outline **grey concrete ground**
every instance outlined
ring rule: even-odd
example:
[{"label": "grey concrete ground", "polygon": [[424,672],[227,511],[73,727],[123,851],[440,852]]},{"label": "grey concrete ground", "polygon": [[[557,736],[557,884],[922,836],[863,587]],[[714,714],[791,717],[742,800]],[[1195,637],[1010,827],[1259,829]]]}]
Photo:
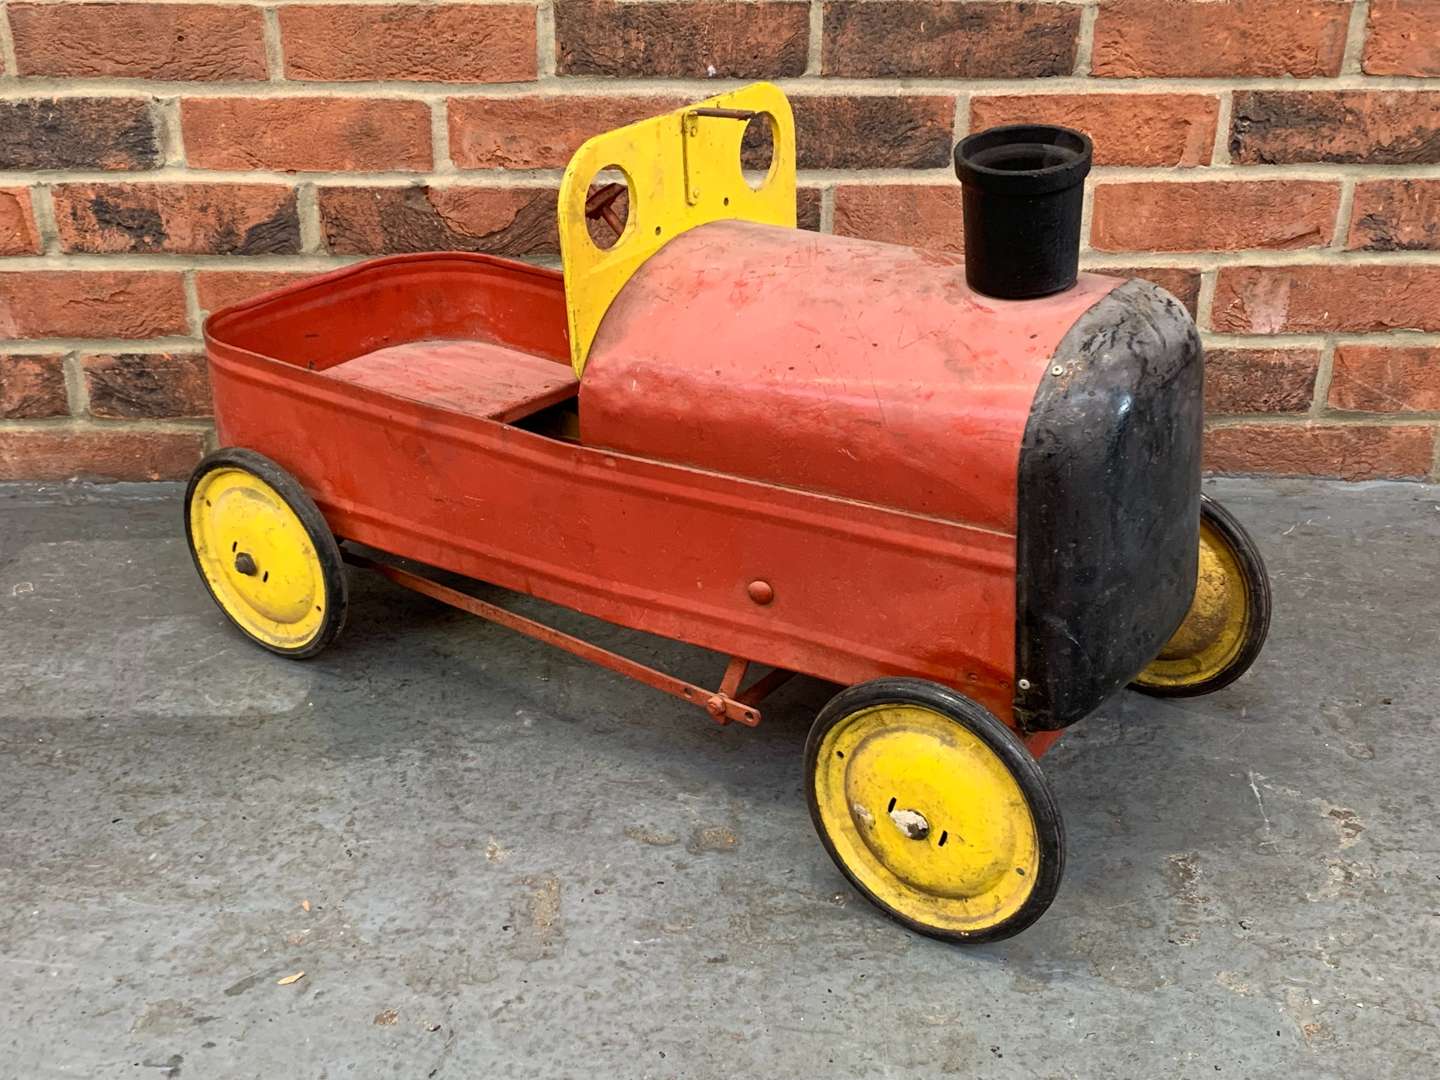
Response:
[{"label": "grey concrete ground", "polygon": [[[881,917],[849,890],[814,838],[801,795],[801,750],[808,723],[832,689],[804,680],[787,686],[758,730],[713,727],[698,710],[358,573],[349,627],[332,651],[309,663],[281,661],[243,642],[210,604],[187,561],[174,487],[2,489],[0,504],[0,1075],[18,1077],[1273,1077],[1426,1078],[1440,1075],[1440,728],[1440,489],[1414,485],[1224,482],[1212,488],[1251,527],[1271,564],[1277,612],[1269,649],[1248,678],[1212,698],[1170,704],[1127,694],[1075,729],[1044,761],[1069,825],[1068,874],[1050,914],[1016,940],[967,950],[917,937]],[[601,639],[698,679],[718,676],[717,657],[605,627]]]}]

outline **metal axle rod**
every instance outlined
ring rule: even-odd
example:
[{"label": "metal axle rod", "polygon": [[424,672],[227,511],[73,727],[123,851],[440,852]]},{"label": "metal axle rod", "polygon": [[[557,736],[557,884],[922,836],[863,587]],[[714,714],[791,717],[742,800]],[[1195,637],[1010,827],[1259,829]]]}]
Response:
[{"label": "metal axle rod", "polygon": [[768,673],[743,692],[736,692],[748,663],[738,658],[731,660],[722,689],[714,691],[697,686],[544,624],[399,568],[346,551],[346,561],[360,567],[372,569],[402,586],[575,655],[703,708],[721,725],[734,721],[752,727],[759,724],[762,716],[754,704],[789,678],[793,672],[778,670]]}]

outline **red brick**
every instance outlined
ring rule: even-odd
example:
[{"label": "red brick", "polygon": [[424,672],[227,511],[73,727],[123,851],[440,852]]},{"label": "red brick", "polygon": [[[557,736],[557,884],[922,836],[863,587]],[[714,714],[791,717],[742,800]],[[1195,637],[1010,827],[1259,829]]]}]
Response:
[{"label": "red brick", "polygon": [[1430,474],[1435,450],[1436,429],[1423,426],[1374,426],[1303,423],[1255,423],[1211,428],[1206,434],[1205,465],[1215,472],[1334,477],[1348,480],[1420,478]]},{"label": "red brick", "polygon": [[287,78],[330,81],[381,80],[488,83],[534,80],[537,73],[535,9],[527,5],[323,5],[283,6],[278,9]]},{"label": "red brick", "polygon": [[1301,248],[1328,245],[1333,232],[1339,201],[1339,183],[1299,181],[1226,181],[1218,182],[1164,182],[1104,183],[1095,185],[1091,244],[1100,251],[1185,251]]},{"label": "red brick", "polygon": [[1096,165],[1191,167],[1211,162],[1218,115],[1218,97],[1200,94],[1094,94],[1014,95],[975,97],[971,100],[970,131],[979,131],[992,126],[1024,122],[1057,124],[1082,130],[1093,139]]},{"label": "red brick", "polygon": [[799,187],[797,191],[797,227],[809,231],[820,231],[821,190],[817,188]]},{"label": "red brick", "polygon": [[797,127],[797,158],[799,168],[944,168],[951,163],[954,99],[947,96],[915,96],[886,94],[857,96],[795,95],[791,97]]},{"label": "red brick", "polygon": [[301,246],[295,191],[286,185],[179,183],[135,184],[93,183],[57,185],[53,190],[56,223],[62,249],[68,252],[169,252],[191,254],[256,255],[297,253]]},{"label": "red brick", "polygon": [[135,3],[57,3],[9,5],[19,71],[21,75],[80,78],[113,77],[179,81],[225,81],[264,80],[267,75],[261,11],[258,7],[197,4]]},{"label": "red brick", "polygon": [[681,107],[690,99],[684,95],[619,96],[604,94],[576,94],[553,97],[531,96],[497,98],[485,97],[451,98],[448,103],[450,155],[457,167],[468,169],[523,169],[564,167],[581,144],[591,136]]},{"label": "red brick", "polygon": [[1259,90],[1234,92],[1230,146],[1232,158],[1237,164],[1277,164],[1315,162],[1389,164],[1440,164],[1440,93],[1380,90],[1374,91],[1353,90],[1304,92]]},{"label": "red brick", "polygon": [[1429,77],[1440,75],[1440,7],[1435,0],[1371,0],[1368,12],[1367,36],[1362,62],[1363,69],[1367,74]]},{"label": "red brick", "polygon": [[556,0],[554,8],[558,74],[567,75],[597,75],[631,77],[714,78],[776,78],[802,75],[807,63],[809,40],[809,3],[769,0],[747,3],[700,0],[682,3],[615,3],[610,0]]},{"label": "red brick", "polygon": [[1129,268],[1095,267],[1089,268],[1090,272],[1127,279],[1138,278],[1159,286],[1180,301],[1193,318],[1196,314],[1201,277],[1198,270],[1169,267],[1151,267]]},{"label": "red brick", "polygon": [[1351,227],[1347,242],[1348,248],[1383,251],[1440,249],[1440,180],[1392,180],[1361,181],[1356,188]]},{"label": "red brick", "polygon": [[123,170],[153,168],[163,161],[149,99],[120,97],[112,98],[65,97],[0,100],[0,170],[83,169]]},{"label": "red brick", "polygon": [[209,312],[214,312],[266,292],[315,276],[326,271],[251,271],[201,270],[196,272],[196,284],[200,309]]},{"label": "red brick", "polygon": [[1384,413],[1440,412],[1440,351],[1432,346],[1388,347],[1377,345],[1341,344],[1336,349],[1328,400],[1332,407],[1343,410]]},{"label": "red brick", "polygon": [[955,183],[938,185],[845,185],[835,188],[834,232],[843,235],[946,252],[963,253],[963,215],[960,185]]},{"label": "red brick", "polygon": [[1094,35],[1091,71],[1096,76],[1126,78],[1146,77],[1337,76],[1344,51],[1350,6],[1347,0],[1108,0],[1100,5]]},{"label": "red brick", "polygon": [[0,430],[0,480],[63,480],[71,478],[130,481],[182,479],[188,475],[204,453],[204,436],[198,431],[140,431],[48,428],[43,430]]},{"label": "red brick", "polygon": [[90,415],[105,419],[149,419],[208,416],[212,412],[206,359],[203,353],[123,353],[119,354],[91,354],[80,358],[88,395]]},{"label": "red brick", "polygon": [[0,272],[0,338],[19,339],[60,338],[144,338],[188,333],[183,289],[179,273],[155,271],[79,271],[41,270]]},{"label": "red brick", "polygon": [[1250,333],[1379,332],[1399,329],[1440,330],[1440,266],[1408,264],[1382,265],[1348,263],[1336,265],[1258,267],[1224,267],[1220,270],[1212,313],[1213,328],[1219,332]]},{"label": "red brick", "polygon": [[1025,78],[1070,75],[1074,71],[1081,12],[1078,6],[1032,3],[954,3],[943,0],[886,0],[882,2],[839,0],[824,5],[822,59],[824,75],[843,77]]},{"label": "red brick", "polygon": [[0,255],[24,255],[41,253],[41,246],[33,215],[30,193],[27,188],[2,188],[0,192]]},{"label": "red brick", "polygon": [[445,187],[406,186],[402,187],[326,187],[319,190],[319,206],[323,230],[331,251],[338,254],[373,254],[435,250],[460,250],[510,256],[557,255],[556,190],[543,188]]},{"label": "red brick", "polygon": [[68,415],[69,411],[61,355],[21,355],[0,353],[0,419],[36,419]]},{"label": "red brick", "polygon": [[1318,349],[1278,349],[1215,348],[1207,350],[1205,358],[1205,410],[1213,414],[1236,414],[1305,412],[1312,404],[1320,354]]},{"label": "red brick", "polygon": [[242,170],[259,168],[287,171],[426,170],[431,167],[430,110],[420,101],[330,97],[264,98],[197,98],[181,101],[182,129],[188,165],[197,168]]}]

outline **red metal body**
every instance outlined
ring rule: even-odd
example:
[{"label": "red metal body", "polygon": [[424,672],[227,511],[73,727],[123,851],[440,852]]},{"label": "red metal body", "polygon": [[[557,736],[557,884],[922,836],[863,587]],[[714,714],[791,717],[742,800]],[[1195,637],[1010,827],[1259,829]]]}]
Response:
[{"label": "red metal body", "polygon": [[[338,537],[549,600],[619,624],[847,685],[883,675],[914,675],[959,687],[1007,721],[1011,718],[1015,609],[1014,487],[1019,443],[1035,388],[1061,335],[1112,283],[1091,277],[1060,298],[1021,305],[979,300],[963,286],[963,271],[943,256],[728,222],[702,227],[674,241],[639,271],[602,324],[580,394],[581,442],[516,425],[580,391],[568,365],[562,281],[557,273],[480,255],[434,254],[379,259],[270,294],[215,315],[206,327],[220,440],[268,455],[305,485]],[[732,667],[722,688],[722,712],[754,702],[780,675],[739,694],[743,668]],[[1056,737],[1050,731],[1028,738],[1037,754]]]}]

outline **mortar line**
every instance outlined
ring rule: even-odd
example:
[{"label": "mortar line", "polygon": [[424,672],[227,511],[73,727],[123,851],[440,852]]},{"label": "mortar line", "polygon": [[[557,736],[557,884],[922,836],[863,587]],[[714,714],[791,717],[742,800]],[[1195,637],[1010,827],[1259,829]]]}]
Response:
[{"label": "mortar line", "polygon": [[[299,179],[330,185],[371,186],[425,183],[463,183],[470,186],[515,187],[557,185],[564,171],[560,166],[523,169],[458,169],[452,174],[426,170],[373,169],[369,170],[290,170],[277,168],[211,169],[171,164],[151,169],[122,172],[97,168],[0,170],[0,184],[57,183],[114,183],[137,184],[169,182],[294,184]],[[1302,163],[1293,165],[1214,166],[1190,168],[1175,166],[1096,166],[1091,173],[1094,183],[1149,182],[1153,183],[1196,184],[1244,181],[1257,184],[1288,181],[1314,181],[1338,184],[1347,178],[1358,180],[1440,180],[1440,165],[1374,165]],[[843,169],[827,168],[799,168],[799,179],[815,183],[839,180],[855,184],[954,183],[954,173],[948,161],[932,167],[903,168],[889,167]]]},{"label": "mortar line", "polygon": [[1092,68],[1095,28],[1098,16],[1098,3],[1088,2],[1080,10],[1080,21],[1077,36],[1075,64],[1073,74],[1077,77],[1089,76]]},{"label": "mortar line", "polygon": [[834,234],[835,207],[835,197],[836,193],[834,185],[826,185],[820,189],[821,193],[819,230],[821,233]]},{"label": "mortar line", "polygon": [[1196,325],[1204,332],[1213,325],[1213,305],[1218,277],[1218,271],[1212,268],[1201,271],[1196,303]]},{"label": "mortar line", "polygon": [[68,418],[83,417],[88,413],[89,405],[88,387],[86,386],[76,350],[68,350],[62,355],[61,365],[62,377],[66,392],[68,414]]},{"label": "mortar line", "polygon": [[553,78],[557,74],[558,48],[553,0],[545,0],[536,9],[537,78]]},{"label": "mortar line", "polygon": [[1355,196],[1358,182],[1355,178],[1347,177],[1342,179],[1339,203],[1337,209],[1334,233],[1328,246],[1332,251],[1343,251],[1347,249],[1352,221]]},{"label": "mortar line", "polygon": [[306,254],[328,254],[324,246],[323,227],[320,218],[316,185],[310,181],[296,185],[296,205],[299,224],[301,251]]},{"label": "mortar line", "polygon": [[[112,77],[73,77],[33,76],[5,80],[0,97],[84,97],[106,95],[146,97],[165,93],[197,98],[234,97],[363,97],[418,98],[449,96],[499,97],[533,95],[542,90],[581,97],[684,94],[700,98],[746,85],[754,80],[737,78],[604,76],[547,74],[536,79],[489,83],[393,80],[282,80],[193,82]],[[1440,94],[1434,77],[1392,75],[1344,75],[1323,78],[1239,77],[1212,79],[1161,77],[1118,79],[1071,75],[1046,78],[1003,78],[970,80],[948,77],[882,78],[834,77],[806,74],[771,80],[793,96],[833,96],[924,97],[949,96],[965,85],[977,96],[1134,95],[1183,93],[1210,96],[1237,90],[1261,90],[1327,94],[1339,90],[1393,90]]]},{"label": "mortar line", "polygon": [[971,111],[971,94],[967,91],[956,94],[954,113],[952,120],[952,146],[960,141],[970,133]]},{"label": "mortar line", "polygon": [[15,355],[52,355],[58,352],[73,351],[87,353],[162,352],[180,350],[194,351],[197,345],[204,344],[200,339],[173,335],[146,339],[86,338],[39,338],[8,341],[4,342],[4,352]]},{"label": "mortar line", "polygon": [[[43,251],[50,255],[62,255],[59,237],[59,231],[54,209],[52,185],[43,183],[31,186],[31,208]],[[0,260],[0,267],[5,264]]]},{"label": "mortar line", "polygon": [[1260,422],[1277,426],[1301,428],[1319,425],[1330,427],[1350,427],[1354,428],[1432,426],[1440,419],[1440,413],[1393,414],[1345,412],[1331,412],[1318,417],[1307,412],[1295,413],[1265,413],[1229,414],[1207,419],[1207,429],[1250,425]]},{"label": "mortar line", "polygon": [[198,290],[196,282],[196,270],[188,269],[182,273],[182,283],[184,292],[187,320],[192,334],[196,337],[203,337],[203,326],[204,318],[198,295]]},{"label": "mortar line", "polygon": [[273,83],[285,80],[285,64],[282,35],[279,20],[279,9],[273,6],[261,7],[263,40],[268,80]]},{"label": "mortar line", "polygon": [[1363,53],[1368,31],[1369,0],[1353,0],[1347,25],[1345,44],[1340,69],[1342,75],[1348,74],[1352,75],[1363,74]]},{"label": "mortar line", "polygon": [[[1251,249],[1232,251],[1102,251],[1087,248],[1084,261],[1090,269],[1127,268],[1138,266],[1199,272],[1228,268],[1281,269],[1304,267],[1409,267],[1440,271],[1440,251],[1412,252],[1335,251],[1327,248],[1271,250]],[[321,268],[346,265],[355,257],[316,250],[282,255],[242,256],[188,252],[52,253],[0,258],[0,273],[47,271],[142,271],[179,272],[188,268],[226,271]],[[844,177],[802,180],[802,186],[818,188],[839,184],[850,186]]]},{"label": "mortar line", "polygon": [[7,80],[19,78],[19,68],[12,29],[9,16],[9,4],[0,3],[0,59],[3,59],[4,70],[8,75]]},{"label": "mortar line", "polygon": [[166,165],[183,169],[187,167],[183,137],[179,98],[156,98],[151,108],[159,134],[159,141]]},{"label": "mortar line", "polygon": [[457,170],[450,153],[448,101],[430,102],[430,127],[432,158],[432,172],[442,175],[454,174]]},{"label": "mortar line", "polygon": [[1324,344],[1319,358],[1313,394],[1309,414],[1314,417],[1320,417],[1326,413],[1328,396],[1333,374],[1333,366],[1336,344],[1333,338],[1328,338]]},{"label": "mortar line", "polygon": [[1226,90],[1218,95],[1218,103],[1215,140],[1212,147],[1211,166],[1229,166],[1232,164],[1229,146],[1233,112],[1233,91]]},{"label": "mortar line", "polygon": [[163,433],[177,431],[200,432],[213,428],[213,417],[181,417],[148,419],[130,418],[101,418],[87,413],[83,415],[6,421],[0,424],[0,431],[33,432],[59,429],[90,433],[102,432],[131,433]]},{"label": "mortar line", "polygon": [[823,0],[810,0],[809,13],[807,51],[807,62],[804,75],[816,77],[823,75]]}]

